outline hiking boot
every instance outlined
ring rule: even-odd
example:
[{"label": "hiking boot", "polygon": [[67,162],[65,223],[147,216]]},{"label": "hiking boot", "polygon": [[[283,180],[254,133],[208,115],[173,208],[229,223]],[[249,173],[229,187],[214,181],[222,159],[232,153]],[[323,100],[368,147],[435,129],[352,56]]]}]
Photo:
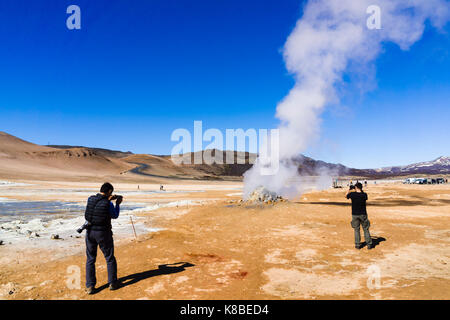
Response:
[{"label": "hiking boot", "polygon": [[359,245],[355,245],[355,248],[359,250],[362,248],[361,244],[357,244]]},{"label": "hiking boot", "polygon": [[374,245],[373,244],[369,244],[367,247],[368,250],[370,250],[374,248]]},{"label": "hiking boot", "polygon": [[88,287],[86,288],[86,292],[88,295],[92,295],[93,294],[95,290],[94,286],[90,286],[92,287]]},{"label": "hiking boot", "polygon": [[115,282],[110,283],[109,288],[111,291],[117,290],[119,288],[119,284],[118,281],[113,281]]}]

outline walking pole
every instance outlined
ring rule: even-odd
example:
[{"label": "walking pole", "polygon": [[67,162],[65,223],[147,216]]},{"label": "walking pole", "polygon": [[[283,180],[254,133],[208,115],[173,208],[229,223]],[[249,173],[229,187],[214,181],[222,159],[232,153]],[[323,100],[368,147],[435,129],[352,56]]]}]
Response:
[{"label": "walking pole", "polygon": [[130,220],[132,225],[134,234],[136,239],[137,239],[137,237],[134,225],[132,218],[132,216],[130,216]]}]

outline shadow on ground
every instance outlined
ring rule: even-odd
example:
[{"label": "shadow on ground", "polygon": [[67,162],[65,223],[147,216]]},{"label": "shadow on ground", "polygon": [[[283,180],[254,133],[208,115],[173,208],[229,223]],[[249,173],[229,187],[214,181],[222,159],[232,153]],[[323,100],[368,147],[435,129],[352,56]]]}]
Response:
[{"label": "shadow on ground", "polygon": [[[142,280],[157,276],[176,273],[180,272],[185,271],[186,268],[195,266],[196,265],[186,262],[178,262],[178,263],[158,265],[158,269],[149,270],[142,272],[129,275],[118,279],[119,284],[118,289],[134,284]],[[106,284],[99,287],[94,291],[97,293],[107,288],[110,285]]]},{"label": "shadow on ground", "polygon": [[[372,237],[372,244],[373,248],[374,248],[380,244],[382,242],[387,240],[383,237],[373,237],[372,235],[371,239]],[[368,244],[365,241],[361,243],[361,248],[365,247]]]}]

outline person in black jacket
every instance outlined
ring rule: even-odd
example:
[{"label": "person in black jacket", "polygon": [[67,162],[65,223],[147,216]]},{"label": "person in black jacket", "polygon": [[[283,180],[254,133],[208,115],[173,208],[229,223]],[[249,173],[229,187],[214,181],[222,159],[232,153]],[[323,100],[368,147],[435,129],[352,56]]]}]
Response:
[{"label": "person in black jacket", "polygon": [[364,232],[364,236],[367,246],[369,250],[373,248],[373,245],[369,230],[370,222],[367,215],[366,202],[368,198],[367,194],[363,191],[363,187],[361,183],[357,182],[354,187],[349,189],[346,194],[346,199],[351,199],[352,203],[352,217],[351,226],[354,228],[355,246],[356,249],[361,249],[360,226],[362,226]]},{"label": "person in black jacket", "polygon": [[[114,187],[109,183],[104,183],[101,188],[99,193],[88,198],[85,214],[85,218],[89,225],[86,234],[86,253],[87,257],[86,264],[86,293],[93,294],[95,290],[96,280],[95,264],[97,255],[97,247],[99,246],[104,256],[107,263],[108,279],[110,291],[118,288],[117,275],[117,263],[114,254],[114,246],[111,219],[117,219],[120,212],[120,205],[122,201],[122,196],[113,196]],[[116,206],[111,202],[111,200],[116,200]]]}]

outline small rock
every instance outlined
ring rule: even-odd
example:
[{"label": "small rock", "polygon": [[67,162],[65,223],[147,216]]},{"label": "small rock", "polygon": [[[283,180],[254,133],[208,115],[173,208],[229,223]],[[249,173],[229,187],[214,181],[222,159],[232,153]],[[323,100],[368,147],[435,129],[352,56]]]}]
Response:
[{"label": "small rock", "polygon": [[3,245],[4,243],[1,239],[0,241],[0,245]]},{"label": "small rock", "polygon": [[59,235],[57,234],[52,234],[51,237],[51,239],[56,240],[60,239]]},{"label": "small rock", "polygon": [[13,295],[16,291],[16,284],[15,284],[11,282],[6,284],[0,285],[0,297],[2,296]]}]

